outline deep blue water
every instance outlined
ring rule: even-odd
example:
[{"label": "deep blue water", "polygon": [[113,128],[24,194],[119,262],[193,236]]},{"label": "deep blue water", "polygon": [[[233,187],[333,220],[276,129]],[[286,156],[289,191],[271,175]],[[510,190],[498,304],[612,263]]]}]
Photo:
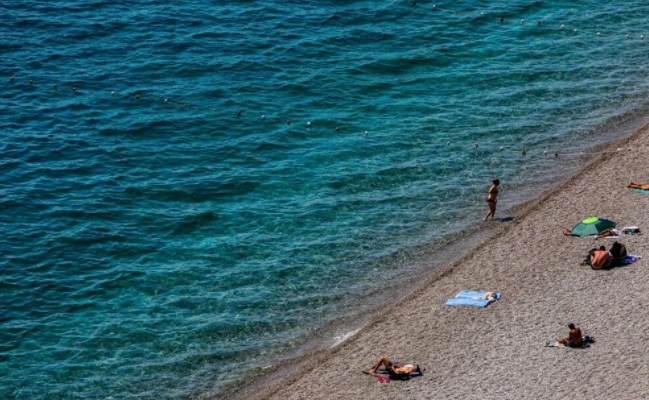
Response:
[{"label": "deep blue water", "polygon": [[643,113],[648,89],[649,3],[637,1],[468,1],[464,2],[356,1],[38,1],[0,1],[0,399],[175,399],[216,393],[252,369],[268,365],[293,349],[322,325],[352,311],[364,295],[412,272],[394,256],[476,223],[485,211],[482,199],[491,178],[503,180],[502,207],[534,194],[584,159],[573,153],[588,151],[622,121]]}]

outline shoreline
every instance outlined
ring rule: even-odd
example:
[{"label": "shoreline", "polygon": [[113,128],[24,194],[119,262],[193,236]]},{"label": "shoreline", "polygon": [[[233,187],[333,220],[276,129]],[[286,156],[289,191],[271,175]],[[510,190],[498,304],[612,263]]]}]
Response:
[{"label": "shoreline", "polygon": [[[357,335],[375,323],[378,316],[383,312],[392,308],[384,300],[364,304],[354,312],[344,316],[338,317],[318,328],[313,337],[305,338],[304,342],[291,351],[286,357],[275,364],[259,368],[250,372],[248,376],[241,381],[229,386],[222,393],[204,398],[215,399],[240,400],[254,398],[263,390],[286,384],[290,380],[293,373],[302,369],[307,365],[324,359],[341,347],[354,340]],[[490,234],[485,226],[475,228],[470,228],[460,231],[461,239],[443,238],[432,245],[434,251],[428,251],[417,261],[422,262],[432,262],[436,265],[430,270],[426,271],[418,270],[409,278],[401,282],[395,282],[385,287],[385,291],[401,290],[415,286],[415,290],[403,291],[396,298],[401,301],[419,290],[421,279],[428,281],[444,273],[445,268],[450,267],[467,255],[470,251],[488,240]],[[435,261],[430,260],[437,254],[451,254],[459,250],[451,260]],[[342,335],[346,337],[338,342],[336,337]]]},{"label": "shoreline", "polygon": [[[320,387],[321,374],[312,374],[312,366],[336,359],[342,363],[349,358],[343,354],[350,351],[358,353],[369,349],[374,356],[363,357],[363,361],[352,367],[355,372],[372,363],[380,354],[403,359],[399,354],[385,354],[386,350],[376,344],[362,344],[364,340],[379,328],[386,324],[392,331],[400,320],[398,308],[394,307],[379,307],[385,312],[378,316],[375,309],[369,311],[368,321],[354,334],[339,344],[327,349],[323,349],[288,360],[254,374],[240,384],[220,394],[216,398],[244,398],[267,399],[279,394],[278,398],[285,398],[287,390],[293,394],[294,385],[301,381],[309,381],[308,387]],[[487,252],[494,244],[498,247],[510,236],[512,231],[520,230],[523,222],[537,214],[541,213],[555,197],[569,191],[573,185],[582,183],[592,172],[602,172],[598,168],[600,164],[623,158],[625,151],[619,152],[614,149],[621,147],[628,148],[632,142],[649,142],[648,135],[649,127],[645,125],[626,136],[602,146],[602,152],[585,164],[575,172],[567,176],[556,186],[541,193],[537,198],[503,211],[517,215],[513,222],[483,229],[490,232],[474,246],[468,248],[452,262],[433,268],[423,284],[401,297],[412,299],[406,302],[423,301],[422,297],[427,297],[427,292],[462,269],[466,263],[474,262],[476,253]],[[509,293],[504,290],[504,300],[486,310],[477,310],[481,317],[508,301]],[[503,290],[497,287],[483,287],[476,283],[474,287],[457,287],[458,290],[468,288],[494,290]],[[367,388],[368,380],[357,376],[356,380],[359,387]],[[547,233],[551,236],[560,235],[560,230],[549,226]],[[641,179],[641,176],[631,175],[627,180]],[[467,310],[466,314],[474,315],[474,310]],[[575,222],[571,220],[564,223],[569,226]],[[442,307],[438,301],[434,307],[438,309]],[[557,330],[556,335],[564,334],[563,330]],[[435,322],[433,318],[429,317],[427,323]],[[491,279],[498,281],[499,277],[495,276]],[[390,387],[403,386],[397,383]],[[319,396],[327,393],[318,391]],[[461,309],[456,314],[463,314]]]}]

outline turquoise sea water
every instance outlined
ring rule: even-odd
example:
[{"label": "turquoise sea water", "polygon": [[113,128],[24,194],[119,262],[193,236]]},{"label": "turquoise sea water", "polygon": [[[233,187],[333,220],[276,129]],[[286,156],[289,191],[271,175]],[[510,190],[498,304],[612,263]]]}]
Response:
[{"label": "turquoise sea water", "polygon": [[177,399],[217,393],[249,371],[272,363],[294,349],[322,325],[352,312],[367,294],[413,273],[399,255],[477,222],[486,210],[482,199],[491,178],[503,180],[502,207],[534,194],[583,160],[578,154],[607,139],[606,134],[646,109],[649,5],[645,2],[491,1],[442,2],[380,1],[57,1],[45,2],[8,0],[0,3],[0,325],[0,399]]}]

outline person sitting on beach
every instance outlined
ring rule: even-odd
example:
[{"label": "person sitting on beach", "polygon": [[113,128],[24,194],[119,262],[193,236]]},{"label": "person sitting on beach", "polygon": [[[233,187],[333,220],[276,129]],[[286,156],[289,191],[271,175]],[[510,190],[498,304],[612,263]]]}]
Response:
[{"label": "person sitting on beach", "polygon": [[414,372],[421,372],[419,365],[408,364],[401,366],[389,361],[386,357],[382,357],[369,369],[369,373],[374,374],[381,365],[384,365],[387,372],[391,375],[398,377],[404,377]]},{"label": "person sitting on beach", "polygon": [[624,260],[627,256],[627,251],[626,246],[622,244],[615,241],[611,247],[610,252],[612,259],[612,265],[622,265]]},{"label": "person sitting on beach", "polygon": [[602,246],[598,249],[594,249],[590,250],[587,259],[586,263],[592,267],[590,268],[597,270],[610,267],[612,262],[612,257],[607,250],[606,252],[605,246]]},{"label": "person sitting on beach", "polygon": [[583,343],[581,330],[572,323],[568,324],[569,332],[569,336],[558,340],[558,343],[562,344],[569,347],[581,347]]},{"label": "person sitting on beach", "polygon": [[634,182],[631,182],[627,187],[629,188],[645,190],[649,190],[649,184],[642,184]]}]

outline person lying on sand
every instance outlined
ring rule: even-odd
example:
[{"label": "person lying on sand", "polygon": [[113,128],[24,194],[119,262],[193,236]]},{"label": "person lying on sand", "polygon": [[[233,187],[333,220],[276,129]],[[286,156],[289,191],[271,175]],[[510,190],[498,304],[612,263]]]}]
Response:
[{"label": "person lying on sand", "polygon": [[398,376],[405,376],[410,374],[414,372],[421,372],[419,365],[408,364],[400,366],[390,361],[384,357],[382,357],[367,371],[371,374],[374,374],[378,368],[382,365],[384,365],[386,369],[391,375]]},{"label": "person lying on sand", "polygon": [[484,300],[491,300],[491,301],[499,299],[497,293],[488,291],[490,292],[485,293]]},{"label": "person lying on sand", "polygon": [[645,190],[649,190],[649,184],[642,184],[634,182],[631,182],[627,187],[627,188],[640,189]]},{"label": "person lying on sand", "polygon": [[568,324],[569,332],[569,336],[558,340],[558,343],[562,344],[569,347],[581,347],[583,343],[581,330],[572,323]]},{"label": "person lying on sand", "polygon": [[621,232],[618,230],[614,228],[610,228],[612,229],[607,229],[598,234],[596,237],[598,239],[609,237],[617,237],[619,236]]}]

